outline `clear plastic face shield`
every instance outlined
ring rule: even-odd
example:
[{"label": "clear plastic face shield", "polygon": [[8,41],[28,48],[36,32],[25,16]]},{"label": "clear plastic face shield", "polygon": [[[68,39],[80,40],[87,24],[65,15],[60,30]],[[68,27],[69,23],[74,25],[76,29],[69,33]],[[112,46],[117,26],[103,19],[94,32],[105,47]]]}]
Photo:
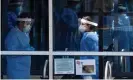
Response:
[{"label": "clear plastic face shield", "polygon": [[79,29],[79,31],[82,33],[86,31],[87,28],[85,26],[89,25],[87,24],[94,26],[98,26],[98,24],[94,22],[89,21],[82,18],[82,19],[77,20],[79,21],[79,26],[80,24]]},{"label": "clear plastic face shield", "polygon": [[126,7],[121,4],[119,4],[118,8],[118,12],[122,13],[126,13],[127,11],[127,7]]},{"label": "clear plastic face shield", "polygon": [[33,24],[34,20],[30,18],[17,18],[17,21],[24,22],[24,26],[23,31],[27,33],[30,32],[31,29]]}]

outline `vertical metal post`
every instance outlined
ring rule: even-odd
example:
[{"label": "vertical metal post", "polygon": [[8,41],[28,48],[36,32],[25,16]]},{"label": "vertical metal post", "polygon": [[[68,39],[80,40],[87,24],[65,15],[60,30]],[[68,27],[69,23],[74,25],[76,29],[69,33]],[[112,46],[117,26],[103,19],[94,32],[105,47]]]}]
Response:
[{"label": "vertical metal post", "polygon": [[[1,50],[4,50],[4,41],[7,34],[7,33],[8,32],[7,29],[8,29],[8,24],[7,23],[8,20],[7,19],[9,19],[7,18],[7,12],[9,11],[7,9],[8,9],[8,0],[0,0],[0,4],[1,6],[0,6],[0,12],[1,12],[0,19],[1,19],[0,24],[1,25],[0,30],[1,30],[0,35],[1,35],[0,44],[2,44],[0,45],[0,54],[1,54]],[[0,64],[1,65],[1,68],[0,69],[1,72],[0,75],[1,75],[1,80],[3,78],[4,74],[6,72],[6,68],[5,68],[6,64],[5,64],[5,58],[4,55],[0,56],[0,61],[2,62]],[[2,15],[2,16],[1,15]],[[2,41],[2,42],[1,41]],[[2,70],[2,71],[1,71]]]},{"label": "vertical metal post", "polygon": [[121,72],[125,72],[125,61],[123,60],[125,60],[123,56],[121,56],[120,59],[120,64]]},{"label": "vertical metal post", "polygon": [[[99,22],[98,27],[101,28],[103,27],[103,0],[98,0],[100,1],[98,6],[99,12],[99,16],[98,14],[99,18]],[[103,51],[103,30],[100,30],[98,31],[99,35],[99,41],[100,39],[99,44],[99,51]],[[99,61],[101,65],[99,67],[99,78],[102,79],[103,79],[103,66],[104,68],[103,61],[103,57],[100,56],[99,59]]]},{"label": "vertical metal post", "polygon": [[120,62],[121,72],[130,72],[130,68],[129,70],[130,67],[130,64],[128,64],[128,60],[129,62],[128,58],[130,57],[121,56],[120,58]]},{"label": "vertical metal post", "polygon": [[53,0],[47,0],[49,1],[48,5],[49,3],[48,7],[49,5],[49,78],[50,80],[53,79],[53,52],[52,54],[53,50]]}]

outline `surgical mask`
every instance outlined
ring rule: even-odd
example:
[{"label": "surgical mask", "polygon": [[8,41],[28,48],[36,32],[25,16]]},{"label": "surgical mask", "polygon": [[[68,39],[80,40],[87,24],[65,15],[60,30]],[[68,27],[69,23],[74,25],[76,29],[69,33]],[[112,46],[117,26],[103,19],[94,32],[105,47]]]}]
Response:
[{"label": "surgical mask", "polygon": [[20,15],[20,14],[22,11],[22,6],[20,6],[16,8],[16,15]]},{"label": "surgical mask", "polygon": [[31,27],[31,25],[25,25],[25,28],[23,28],[23,31],[27,33],[30,31]]},{"label": "surgical mask", "polygon": [[85,33],[86,29],[84,26],[80,25],[79,30],[82,34],[84,31]]}]

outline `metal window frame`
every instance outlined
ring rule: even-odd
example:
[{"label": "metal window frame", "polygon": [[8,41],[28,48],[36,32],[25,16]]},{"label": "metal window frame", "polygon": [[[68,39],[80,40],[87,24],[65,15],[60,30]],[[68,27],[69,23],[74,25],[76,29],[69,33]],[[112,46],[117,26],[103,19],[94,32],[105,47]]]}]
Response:
[{"label": "metal window frame", "polygon": [[50,4],[53,4],[53,0],[49,0],[49,41],[50,39],[49,44],[49,63],[50,61],[49,66],[49,79],[53,79],[53,72],[54,74],[53,69],[53,56],[56,55],[70,55],[68,56],[72,55],[70,56],[79,55],[86,55],[90,56],[88,55],[101,56],[133,56],[133,52],[81,52],[77,51],[79,52],[75,51],[70,52],[60,51],[53,51],[53,5]]},{"label": "metal window frame", "polygon": [[91,56],[89,55],[100,56],[133,56],[133,52],[81,52],[77,51],[67,52],[63,51],[65,52],[61,51],[53,51],[53,7],[52,3],[53,5],[53,0],[49,0],[48,5],[49,3],[48,7],[49,5],[49,51],[0,51],[1,55],[48,55],[49,57],[49,79],[53,79],[53,72],[54,74],[53,69],[53,56],[56,55],[70,55],[72,56],[77,55],[75,56],[80,55],[84,55]]}]

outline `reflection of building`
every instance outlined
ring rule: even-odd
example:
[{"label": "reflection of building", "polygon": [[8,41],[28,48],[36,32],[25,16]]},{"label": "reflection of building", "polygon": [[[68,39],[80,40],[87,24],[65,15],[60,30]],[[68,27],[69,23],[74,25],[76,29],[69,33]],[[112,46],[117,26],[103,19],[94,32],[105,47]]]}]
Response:
[{"label": "reflection of building", "polygon": [[83,3],[84,7],[83,5],[84,9],[84,11],[87,12],[91,12],[96,10],[100,8],[102,9],[101,2],[102,4],[102,0],[84,0],[84,5]]}]

